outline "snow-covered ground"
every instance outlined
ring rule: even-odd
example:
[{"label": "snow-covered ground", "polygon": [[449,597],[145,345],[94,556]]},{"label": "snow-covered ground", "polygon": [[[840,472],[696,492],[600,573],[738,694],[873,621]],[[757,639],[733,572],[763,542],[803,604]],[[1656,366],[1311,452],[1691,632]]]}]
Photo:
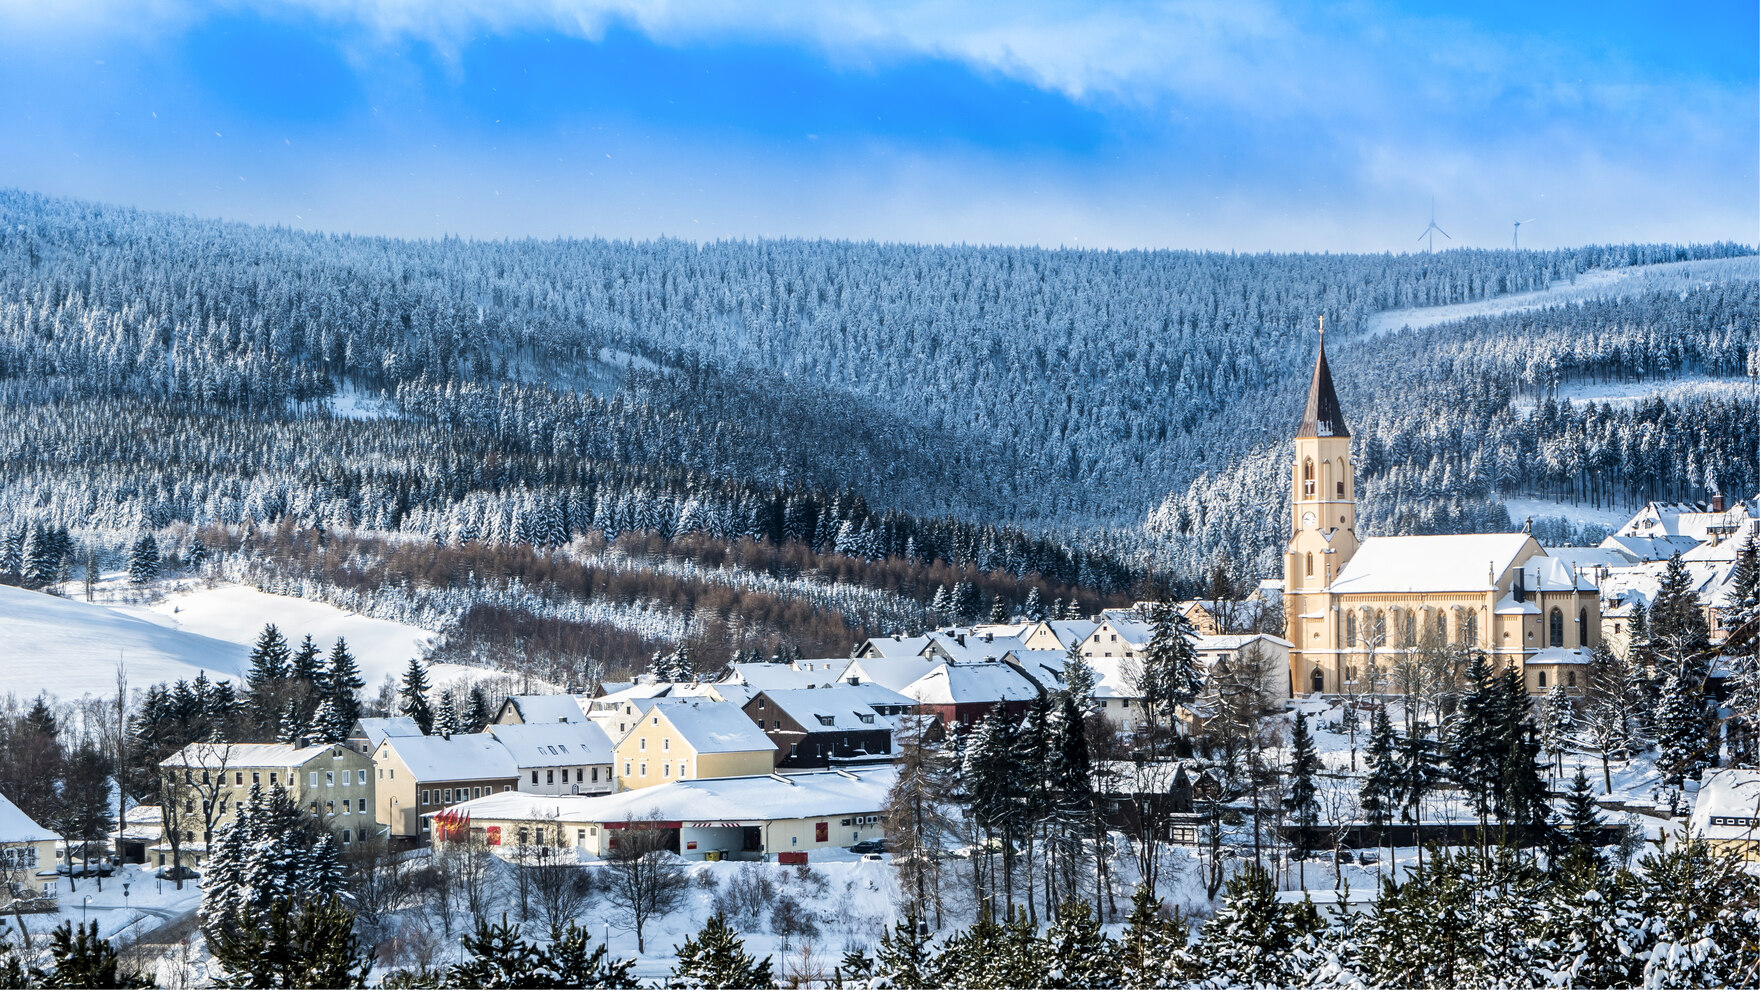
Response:
[{"label": "snow-covered ground", "polygon": [[[189,585],[167,593],[159,600],[147,605],[119,605],[118,610],[164,627],[241,645],[248,649],[267,623],[274,623],[294,643],[308,634],[327,649],[339,637],[345,637],[360,666],[363,679],[374,686],[387,675],[400,675],[411,658],[423,656],[436,632],[409,625],[351,613],[327,604],[306,599],[267,594],[250,587],[224,584],[211,588]],[[450,669],[449,664],[433,671],[434,680],[443,680],[473,668]]]},{"label": "snow-covered ground", "polygon": [[186,881],[181,891],[174,882],[157,880],[150,869],[139,865],[128,865],[112,877],[103,879],[101,891],[96,877],[79,879],[77,889],[71,889],[67,877],[59,879],[59,911],[24,915],[25,926],[35,936],[47,932],[67,921],[79,925],[89,921],[98,922],[100,936],[131,941],[164,924],[182,917],[199,908],[200,890],[196,882]]},{"label": "snow-covered ground", "polygon": [[[1557,390],[1554,397],[1559,400],[1567,399],[1578,406],[1590,403],[1604,403],[1616,408],[1628,408],[1643,400],[1655,397],[1671,403],[1680,403],[1701,398],[1737,399],[1754,397],[1756,382],[1740,378],[1717,378],[1700,375],[1689,375],[1671,379],[1624,382],[1580,382],[1567,385]],[[1521,412],[1531,412],[1539,405],[1539,396],[1523,395],[1512,401],[1512,407]]]},{"label": "snow-covered ground", "polygon": [[1454,305],[1396,310],[1380,313],[1370,319],[1366,336],[1375,336],[1408,328],[1416,329],[1470,317],[1499,315],[1597,299],[1626,297],[1664,291],[1681,292],[1701,286],[1760,280],[1760,257],[1714,259],[1590,271],[1569,282],[1557,282],[1546,289]]},{"label": "snow-covered ground", "polygon": [[1580,505],[1532,497],[1505,497],[1502,502],[1512,521],[1518,526],[1527,518],[1540,519],[1560,517],[1577,526],[1590,525],[1604,526],[1610,529],[1617,529],[1626,523],[1637,510],[1632,508],[1599,508],[1585,504]]},{"label": "snow-covered ground", "polygon": [[128,611],[11,587],[0,587],[0,691],[30,697],[45,691],[69,701],[87,694],[114,694],[118,661],[126,662],[130,682],[137,685],[191,678],[205,670],[211,679],[237,678],[248,651],[232,640],[150,621]]},{"label": "snow-covered ground", "polygon": [[363,391],[349,386],[324,401],[333,414],[341,418],[361,420],[389,418],[399,415],[396,403],[382,394]]},{"label": "snow-covered ground", "polygon": [[[0,692],[30,697],[44,691],[65,700],[114,692],[118,660],[124,661],[133,687],[191,678],[205,671],[210,679],[241,679],[251,646],[267,623],[275,623],[292,642],[309,634],[327,650],[339,636],[346,638],[370,690],[387,676],[400,676],[411,657],[423,657],[436,634],[433,630],[352,613],[321,602],[268,594],[246,586],[165,579],[143,590],[129,586],[121,575],[111,575],[96,588],[95,602],[85,602],[76,582],[63,587],[66,597],[0,586]],[[438,686],[486,675],[484,669],[441,663],[430,668],[431,681]]]}]

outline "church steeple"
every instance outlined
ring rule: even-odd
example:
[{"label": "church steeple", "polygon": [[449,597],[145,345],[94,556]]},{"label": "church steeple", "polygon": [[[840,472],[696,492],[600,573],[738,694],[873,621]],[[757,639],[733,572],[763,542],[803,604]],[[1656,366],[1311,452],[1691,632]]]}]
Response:
[{"label": "church steeple", "polygon": [[1321,332],[1319,352],[1312,378],[1302,421],[1296,434],[1296,438],[1311,437],[1341,437],[1346,438],[1350,436],[1332,380],[1324,348],[1324,336]]}]

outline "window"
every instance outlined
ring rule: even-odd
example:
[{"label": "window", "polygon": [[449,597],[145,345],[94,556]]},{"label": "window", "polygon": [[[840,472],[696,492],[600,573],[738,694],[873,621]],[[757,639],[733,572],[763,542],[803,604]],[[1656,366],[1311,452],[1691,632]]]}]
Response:
[{"label": "window", "polygon": [[623,774],[627,777],[631,775],[631,763],[626,762],[624,766]]},{"label": "window", "polygon": [[554,784],[554,770],[546,770],[545,773],[546,778],[545,783],[548,784]]},{"label": "window", "polygon": [[243,786],[243,772],[235,772],[235,786]]},{"label": "window", "polygon": [[1311,497],[1315,495],[1316,489],[1314,467],[1312,460],[1304,460],[1302,471],[1302,489],[1304,497]]},{"label": "window", "polygon": [[335,803],[334,801],[326,801],[326,813],[333,816],[336,812]]},{"label": "window", "polygon": [[1579,610],[1578,622],[1579,646],[1586,646],[1589,644],[1590,632],[1590,626],[1586,609]]},{"label": "window", "polygon": [[828,834],[829,826],[828,822],[817,822],[815,825],[815,842],[824,843],[828,841]]},{"label": "window", "polygon": [[671,764],[661,763],[662,771],[662,777],[671,777],[670,771],[671,769]]},{"label": "window", "polygon": [[531,771],[531,783],[534,785],[538,784],[538,771],[535,769]]},{"label": "window", "polygon": [[453,801],[453,792],[451,788],[445,788],[443,792],[443,804],[451,804]]},{"label": "window", "polygon": [[1305,575],[1310,577],[1314,575],[1314,560],[1312,552],[1305,554]]},{"label": "window", "polygon": [[278,785],[278,774],[275,772],[271,772],[269,776],[269,781],[272,787]]},{"label": "window", "polygon": [[638,750],[646,750],[647,746],[647,738],[643,738],[638,740]]},{"label": "window", "polygon": [[342,786],[349,786],[351,783],[351,776],[347,771],[343,771],[341,774],[340,782]]},{"label": "window", "polygon": [[585,782],[585,769],[577,767],[575,770],[575,778],[576,782]]},{"label": "window", "polygon": [[687,776],[686,770],[688,765],[683,761],[679,761],[679,767],[677,776],[682,779]]},{"label": "window", "polygon": [[1355,647],[1357,643],[1357,620],[1355,611],[1347,611],[1345,617],[1345,643],[1347,647]]},{"label": "window", "polygon": [[472,787],[471,794],[472,798],[477,798],[482,796],[483,788],[479,787]]},{"label": "window", "polygon": [[1462,640],[1464,645],[1472,646],[1478,643],[1478,627],[1477,612],[1469,611],[1465,614],[1462,626]]},{"label": "window", "polygon": [[1404,645],[1414,645],[1417,641],[1417,617],[1415,612],[1408,610],[1404,612],[1404,619],[1402,633]]},{"label": "window", "polygon": [[640,764],[638,776],[643,777],[647,777],[648,764],[644,762]]},{"label": "window", "polygon": [[325,781],[325,786],[335,786],[335,774],[331,771],[327,771],[324,773]]},{"label": "window", "polygon": [[599,771],[598,767],[593,767],[591,773],[591,777],[592,781],[597,782],[599,779]]},{"label": "window", "polygon": [[1442,645],[1448,643],[1448,622],[1446,612],[1439,611],[1436,617],[1436,641],[1437,645]]},{"label": "window", "polygon": [[311,771],[309,777],[309,786],[315,787],[318,786],[319,780],[319,775],[317,771]]},{"label": "window", "polygon": [[347,844],[351,842],[352,838],[350,829],[344,829],[342,832],[342,843]]},{"label": "window", "polygon": [[1577,685],[1576,682],[1576,674],[1573,670],[1567,673],[1567,686],[1574,689]]},{"label": "window", "polygon": [[670,739],[665,737],[662,741],[662,751],[670,751]]},{"label": "window", "polygon": [[1547,685],[1547,675],[1545,671],[1540,671],[1538,674],[1538,686],[1544,689]]},{"label": "window", "polygon": [[1564,643],[1563,620],[1563,615],[1561,610],[1555,607],[1551,611],[1549,617],[1549,645],[1553,647],[1562,647]]}]

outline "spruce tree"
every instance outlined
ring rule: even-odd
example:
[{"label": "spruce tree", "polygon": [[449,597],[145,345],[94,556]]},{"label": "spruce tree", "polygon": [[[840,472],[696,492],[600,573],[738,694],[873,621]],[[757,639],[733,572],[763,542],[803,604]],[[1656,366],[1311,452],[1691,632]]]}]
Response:
[{"label": "spruce tree", "polygon": [[916,914],[908,913],[883,934],[871,968],[875,985],[902,990],[930,990],[939,986],[931,980],[935,957],[929,946],[930,937]]},{"label": "spruce tree", "polygon": [[337,895],[302,903],[278,902],[250,916],[250,924],[233,927],[217,938],[211,937],[208,945],[223,973],[212,984],[221,988],[324,988],[364,986],[373,967],[373,951],[361,945],[355,930],[355,916]]},{"label": "spruce tree", "polygon": [[419,660],[412,658],[406,670],[399,693],[400,701],[399,713],[413,719],[424,735],[433,734],[435,719],[434,712],[428,700],[429,683],[426,671]]},{"label": "spruce tree", "polygon": [[1316,925],[1310,904],[1306,913],[1280,904],[1270,876],[1258,866],[1249,864],[1228,881],[1223,905],[1205,925],[1188,958],[1197,964],[1193,976],[1201,979],[1206,974],[1244,986],[1290,986],[1298,980],[1296,948],[1300,940]]},{"label": "spruce tree", "polygon": [[1178,726],[1177,708],[1193,701],[1202,689],[1203,673],[1199,664],[1194,644],[1197,635],[1188,618],[1172,603],[1163,601],[1155,604],[1151,610],[1151,638],[1144,651],[1138,689],[1156,719],[1166,717],[1170,726]]},{"label": "spruce tree", "polygon": [[[31,983],[41,987],[74,988],[143,988],[156,986],[154,978],[146,973],[122,972],[119,967],[120,957],[111,943],[98,935],[98,922],[76,926],[71,922],[64,922],[51,932],[49,949],[53,967],[49,972],[37,971]],[[24,987],[26,982],[11,983],[5,980],[4,972],[0,972],[0,985]]]},{"label": "spruce tree", "polygon": [[1124,972],[1118,944],[1104,934],[1085,900],[1064,902],[1055,920],[1045,934],[1040,952],[1046,970],[1041,984],[1048,988],[1111,988],[1124,986]]},{"label": "spruce tree", "polygon": [[1315,774],[1321,765],[1308,727],[1305,713],[1297,711],[1292,739],[1292,755],[1289,773],[1290,787],[1285,802],[1285,811],[1297,826],[1293,852],[1297,858],[1305,858],[1315,850],[1317,841],[1314,828],[1319,816],[1319,803]]},{"label": "spruce tree", "polygon": [[130,560],[129,573],[130,583],[138,586],[150,583],[158,577],[161,559],[156,541],[150,533],[141,536],[132,547]]},{"label": "spruce tree", "polygon": [[1583,851],[1589,858],[1596,858],[1596,849],[1604,822],[1583,768],[1579,766],[1574,774],[1566,799],[1564,826],[1573,846]]},{"label": "spruce tree", "polygon": [[479,733],[484,731],[492,718],[486,697],[480,685],[473,684],[468,693],[468,701],[463,720],[463,732],[468,733]]},{"label": "spruce tree", "polygon": [[1385,827],[1399,804],[1400,776],[1399,741],[1384,706],[1375,709],[1366,761],[1366,773],[1359,794],[1360,807],[1370,823],[1378,828]]},{"label": "spruce tree", "polygon": [[1610,762],[1627,757],[1636,725],[1633,715],[1634,692],[1629,666],[1601,641],[1592,650],[1587,676],[1584,720],[1601,758],[1605,793],[1612,793]]},{"label": "spruce tree", "polygon": [[193,537],[186,550],[185,559],[189,567],[199,570],[205,565],[209,557],[209,551],[206,545],[199,535]]},{"label": "spruce tree", "polygon": [[775,986],[769,956],[759,961],[744,951],[743,941],[718,913],[711,916],[696,936],[687,938],[677,951],[677,959],[666,985],[684,990],[710,990],[715,987],[733,990],[759,990]]},{"label": "spruce tree", "polygon": [[1073,644],[1066,650],[1063,674],[1063,690],[1074,697],[1080,710],[1085,714],[1091,713],[1096,703],[1095,691],[1099,678],[1091,664],[1082,654],[1078,644]]},{"label": "spruce tree", "polygon": [[446,689],[441,691],[440,702],[434,714],[434,731],[444,738],[448,738],[460,732],[460,721],[451,690]]},{"label": "spruce tree", "polygon": [[341,725],[343,737],[351,730],[354,722],[360,718],[362,710],[359,693],[366,685],[360,674],[357,661],[349,650],[344,637],[338,637],[329,655],[323,679],[326,696],[335,712],[335,723]]},{"label": "spruce tree", "polygon": [[265,624],[250,654],[246,678],[253,714],[257,723],[259,736],[273,735],[279,728],[284,691],[289,665],[290,651],[286,640],[275,624]]},{"label": "spruce tree", "polygon": [[1045,606],[1039,588],[1035,586],[1030,588],[1022,609],[1023,614],[1026,619],[1034,622],[1043,621],[1046,616]]},{"label": "spruce tree", "polygon": [[1576,730],[1576,721],[1573,703],[1562,684],[1554,684],[1547,694],[1541,713],[1541,739],[1543,748],[1551,758],[1551,766],[1557,773],[1562,773],[1563,757],[1574,739]]}]

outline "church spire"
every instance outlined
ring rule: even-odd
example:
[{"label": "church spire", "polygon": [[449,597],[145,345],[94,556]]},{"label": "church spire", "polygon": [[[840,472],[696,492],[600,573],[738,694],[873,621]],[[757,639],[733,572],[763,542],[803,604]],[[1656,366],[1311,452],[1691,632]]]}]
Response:
[{"label": "church spire", "polygon": [[1302,422],[1295,435],[1299,437],[1350,437],[1334,387],[1324,349],[1323,322],[1319,352],[1312,379]]}]

